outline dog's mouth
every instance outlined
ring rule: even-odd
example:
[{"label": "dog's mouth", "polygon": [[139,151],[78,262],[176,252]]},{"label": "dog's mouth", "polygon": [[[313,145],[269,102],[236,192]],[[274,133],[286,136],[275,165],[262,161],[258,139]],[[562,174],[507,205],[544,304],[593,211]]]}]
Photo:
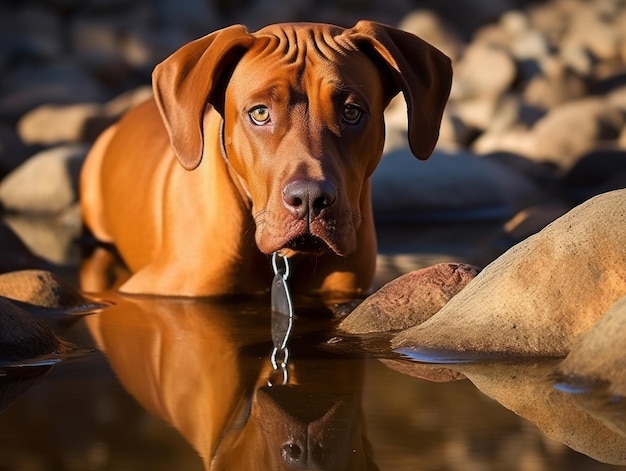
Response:
[{"label": "dog's mouth", "polygon": [[295,252],[308,254],[319,255],[331,249],[327,243],[322,238],[309,234],[302,234],[288,241],[284,248],[289,249]]}]

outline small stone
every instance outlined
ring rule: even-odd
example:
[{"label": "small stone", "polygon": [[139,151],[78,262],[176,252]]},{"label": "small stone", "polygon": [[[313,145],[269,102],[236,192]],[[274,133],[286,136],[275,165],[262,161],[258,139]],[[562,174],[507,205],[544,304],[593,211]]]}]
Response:
[{"label": "small stone", "polygon": [[406,274],[392,281],[370,296],[342,321],[339,327],[343,331],[356,334],[374,332],[383,332],[407,329],[423,322],[434,314],[479,273],[480,269],[472,265],[452,263],[442,263]]}]

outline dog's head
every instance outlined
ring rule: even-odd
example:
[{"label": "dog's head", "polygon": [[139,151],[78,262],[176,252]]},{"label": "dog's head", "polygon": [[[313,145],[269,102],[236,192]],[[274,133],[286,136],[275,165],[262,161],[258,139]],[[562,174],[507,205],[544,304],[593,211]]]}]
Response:
[{"label": "dog's head", "polygon": [[272,25],[250,34],[242,25],[229,27],[189,43],[156,67],[153,78],[155,97],[168,131],[173,150],[183,167],[191,171],[201,163],[204,149],[203,122],[209,104],[223,116],[223,142],[225,157],[240,180],[252,203],[257,245],[265,253],[281,250],[321,253],[329,249],[341,256],[355,251],[358,228],[370,213],[369,178],[381,157],[384,140],[383,111],[393,97],[402,90],[408,106],[410,148],[419,159],[428,159],[436,143],[442,115],[451,85],[450,60],[439,51],[412,34],[373,22],[362,21],[349,30],[329,25],[303,23]]}]

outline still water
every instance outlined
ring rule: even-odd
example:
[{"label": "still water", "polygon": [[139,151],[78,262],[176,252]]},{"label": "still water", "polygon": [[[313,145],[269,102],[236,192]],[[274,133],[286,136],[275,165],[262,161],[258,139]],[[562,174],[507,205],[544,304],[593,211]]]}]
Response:
[{"label": "still water", "polygon": [[[589,414],[589,397],[557,389],[550,373],[558,360],[482,364],[442,365],[414,364],[387,352],[385,335],[365,338],[340,337],[333,329],[338,319],[315,307],[299,308],[288,343],[289,357],[285,367],[275,368],[270,360],[272,349],[270,298],[225,301],[160,299],[103,294],[110,306],[92,315],[59,316],[48,320],[62,338],[84,347],[65,360],[52,365],[1,367],[0,372],[0,471],[60,470],[260,470],[295,469],[352,470],[609,470],[626,468],[599,462],[626,452],[625,432],[613,431],[597,418],[598,411],[624,418],[624,406],[616,399],[604,402]],[[394,255],[385,259],[381,273],[409,259]],[[461,374],[469,378],[446,382],[435,381]],[[471,253],[451,253],[455,260],[471,258]],[[432,249],[426,261],[437,257]],[[565,442],[584,452],[573,451]]]}]

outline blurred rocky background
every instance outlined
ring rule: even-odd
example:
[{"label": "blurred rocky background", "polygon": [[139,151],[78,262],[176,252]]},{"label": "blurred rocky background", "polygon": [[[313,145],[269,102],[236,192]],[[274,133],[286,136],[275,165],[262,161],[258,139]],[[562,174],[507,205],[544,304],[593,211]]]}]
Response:
[{"label": "blurred rocky background", "polygon": [[406,112],[401,98],[394,100],[387,113],[388,140],[384,158],[374,177],[374,203],[378,223],[422,224],[496,222],[505,245],[520,241],[577,204],[598,193],[623,186],[626,181],[626,0],[552,0],[544,3],[515,0],[293,0],[0,0],[0,225],[0,271],[33,265],[33,259],[15,255],[23,242],[41,262],[60,266],[75,265],[80,255],[76,242],[81,233],[76,177],[86,152],[94,137],[133,104],[150,96],[149,79],[154,65],[189,40],[233,23],[245,23],[251,30],[279,21],[324,21],[351,27],[360,18],[375,19],[410,31],[439,47],[452,58],[455,75],[450,101],[444,119],[438,148],[429,162],[417,162],[409,153],[406,138]]}]

